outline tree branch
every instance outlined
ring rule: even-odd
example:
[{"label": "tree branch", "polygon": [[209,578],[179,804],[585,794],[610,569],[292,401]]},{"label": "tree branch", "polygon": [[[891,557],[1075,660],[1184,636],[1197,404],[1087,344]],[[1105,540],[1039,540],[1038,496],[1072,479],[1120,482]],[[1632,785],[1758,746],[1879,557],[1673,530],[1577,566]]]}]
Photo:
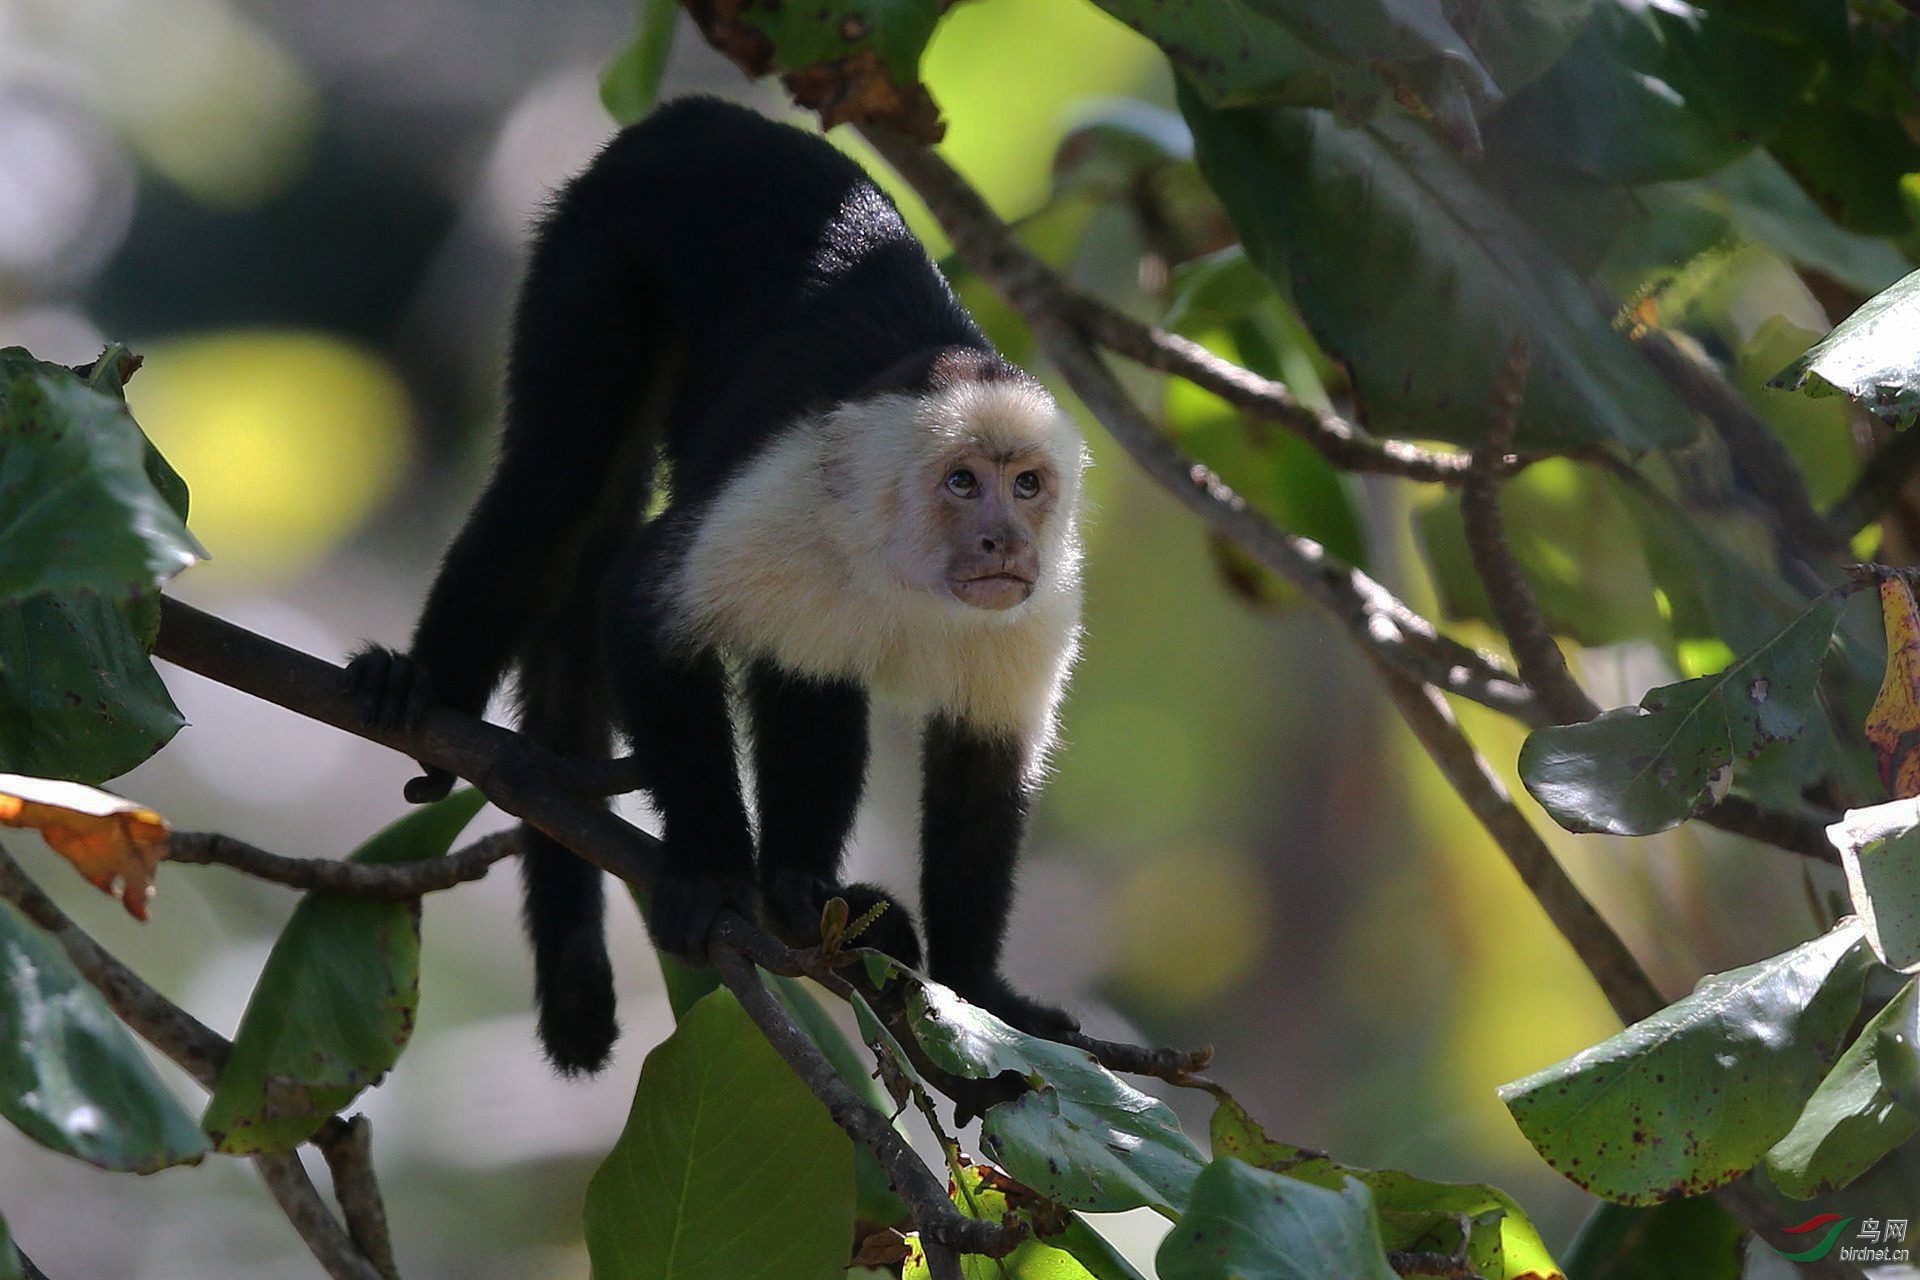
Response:
[{"label": "tree branch", "polygon": [[346,1120],[329,1119],[314,1140],[326,1160],[332,1175],[336,1198],[351,1241],[385,1280],[399,1280],[384,1201],[380,1192],[372,1154],[370,1121],[362,1114]]},{"label": "tree branch", "polygon": [[323,1202],[295,1150],[254,1156],[254,1162],[275,1201],[332,1280],[388,1280],[360,1249]]},{"label": "tree branch", "polygon": [[368,865],[334,859],[288,857],[271,853],[226,835],[203,832],[170,832],[167,861],[191,865],[222,865],[252,876],[303,890],[342,893],[366,898],[396,900],[409,899],[483,878],[494,864],[519,851],[518,830],[509,830],[486,835],[465,848],[440,858],[402,864]]}]

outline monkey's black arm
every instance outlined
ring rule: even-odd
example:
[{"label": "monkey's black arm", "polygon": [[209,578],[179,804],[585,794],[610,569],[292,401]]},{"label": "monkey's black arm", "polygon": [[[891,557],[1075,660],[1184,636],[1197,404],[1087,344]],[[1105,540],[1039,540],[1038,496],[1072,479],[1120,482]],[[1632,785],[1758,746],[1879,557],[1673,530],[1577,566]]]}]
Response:
[{"label": "monkey's black arm", "polygon": [[1026,749],[1015,737],[983,732],[947,715],[937,715],[928,722],[923,736],[922,849],[922,905],[930,976],[1021,1028],[1040,1035],[1057,1035],[1077,1029],[1077,1022],[1067,1013],[1020,995],[999,974],[999,959],[1012,899],[1017,857],[1028,817],[1029,791],[1025,779]]}]

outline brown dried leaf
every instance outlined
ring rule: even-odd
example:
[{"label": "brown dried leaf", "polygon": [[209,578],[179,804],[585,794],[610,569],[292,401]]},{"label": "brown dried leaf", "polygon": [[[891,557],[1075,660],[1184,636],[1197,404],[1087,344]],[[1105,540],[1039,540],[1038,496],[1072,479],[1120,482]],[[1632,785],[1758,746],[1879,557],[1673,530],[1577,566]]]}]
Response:
[{"label": "brown dried leaf", "polygon": [[78,783],[0,773],[0,825],[38,830],[49,846],[72,863],[84,878],[105,892],[114,894],[117,883],[122,904],[133,917],[145,921],[155,868],[167,853],[168,825],[156,812],[117,796]]}]

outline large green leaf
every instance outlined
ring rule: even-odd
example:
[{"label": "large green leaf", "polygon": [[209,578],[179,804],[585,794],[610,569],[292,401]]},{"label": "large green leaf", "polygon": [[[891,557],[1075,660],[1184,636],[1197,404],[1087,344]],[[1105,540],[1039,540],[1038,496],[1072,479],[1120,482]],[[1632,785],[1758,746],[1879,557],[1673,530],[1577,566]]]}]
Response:
[{"label": "large green leaf", "polygon": [[1323,1188],[1248,1165],[1229,1156],[1208,1165],[1195,1182],[1191,1205],[1157,1252],[1155,1263],[1160,1280],[1352,1280],[1393,1280],[1368,1189],[1355,1178],[1338,1189]]},{"label": "large green leaf", "polygon": [[1613,440],[1635,449],[1684,443],[1695,431],[1685,408],[1620,335],[1610,330],[1588,290],[1540,239],[1423,130],[1405,121],[1346,127],[1325,111],[1275,107],[1215,110],[1183,84],[1179,100],[1194,134],[1202,168],[1224,202],[1251,259],[1296,302],[1321,346],[1350,366],[1372,427],[1384,433],[1476,442],[1486,429],[1491,392],[1515,337],[1531,343],[1531,371],[1518,426],[1520,441],[1538,446]]},{"label": "large green leaf", "polygon": [[1712,1197],[1669,1200],[1649,1208],[1600,1203],[1561,1255],[1567,1275],[1578,1280],[1742,1280],[1746,1228]]},{"label": "large green leaf", "polygon": [[155,588],[205,553],[148,476],[146,440],[119,400],[92,388],[69,371],[47,366],[41,371],[16,373],[0,385],[0,604],[44,593],[88,592],[123,602]]},{"label": "large green leaf", "polygon": [[0,1047],[0,1113],[40,1145],[109,1170],[145,1172],[199,1160],[208,1148],[206,1137],[160,1081],[135,1042],[96,991],[81,978],[57,943],[9,904],[0,901]]},{"label": "large green leaf", "polygon": [[1558,1271],[1537,1230],[1512,1198],[1489,1185],[1433,1182],[1400,1171],[1363,1169],[1337,1163],[1321,1153],[1271,1139],[1235,1099],[1221,1093],[1211,1126],[1214,1155],[1238,1158],[1263,1169],[1336,1191],[1356,1179],[1371,1192],[1384,1245],[1391,1250],[1455,1255],[1464,1252],[1474,1271],[1487,1280],[1539,1280]]},{"label": "large green leaf", "polygon": [[1033,1088],[1014,1100],[989,1107],[982,1121],[981,1148],[1018,1181],[1069,1207],[1102,1213],[1149,1205],[1164,1212],[1181,1210],[1204,1160],[1166,1104],[1127,1085],[1081,1050],[1020,1032],[936,983],[921,985],[910,998],[915,1033],[933,1060],[947,1071],[971,1078],[990,1078],[1012,1070],[1025,1078]]},{"label": "large green leaf", "polygon": [[836,1280],[846,1268],[853,1231],[853,1172],[850,1141],[769,1045],[730,992],[721,989],[702,999],[645,1059],[626,1126],[587,1189],[584,1232],[595,1280]]},{"label": "large green leaf", "polygon": [[1920,271],[1908,275],[1868,301],[1771,381],[1769,385],[1789,390],[1805,389],[1808,395],[1847,394],[1871,412],[1890,420],[1905,420],[1920,412]]},{"label": "large green leaf", "polygon": [[128,771],[162,748],[185,722],[148,656],[157,623],[157,597],[146,597],[127,606],[100,596],[39,596],[0,607],[0,770],[96,784]]},{"label": "large green leaf", "polygon": [[[1915,1083],[1911,1037],[1920,1003],[1911,979],[1867,1025],[1812,1095],[1792,1130],[1768,1151],[1765,1163],[1770,1180],[1783,1193],[1803,1200],[1846,1186],[1920,1129],[1920,1118],[1896,1097],[1895,1087],[1908,1092]],[[1898,1074],[1897,1086],[1887,1077]]]},{"label": "large green leaf", "polygon": [[1735,759],[1752,759],[1776,744],[1797,739],[1820,714],[1816,697],[1816,679],[1841,609],[1838,596],[1822,597],[1770,643],[1738,660],[1720,673],[1653,689],[1636,708],[1620,708],[1585,723],[1542,728],[1529,735],[1518,763],[1524,785],[1561,825],[1571,831],[1639,835],[1665,830],[1701,813],[1724,796]]},{"label": "large green leaf", "polygon": [[1827,934],[1780,955],[1703,980],[1690,995],[1574,1057],[1502,1087],[1499,1092],[1522,1132],[1554,1169],[1603,1199],[1638,1205],[1703,1193],[1741,1176],[1790,1130],[1835,1059],[1857,1009],[1870,956],[1858,921],[1850,917]]},{"label": "large green leaf", "polygon": [[[304,897],[272,949],[235,1035],[233,1049],[208,1104],[202,1123],[223,1153],[246,1154],[291,1149],[392,1067],[411,1034],[418,1002],[419,904],[315,892]],[[351,859],[371,865],[441,857],[486,800],[471,788],[401,818],[361,846]]]},{"label": "large green leaf", "polygon": [[1701,176],[1762,143],[1792,109],[1796,94],[1818,71],[1820,59],[1801,35],[1755,22],[1738,6],[1701,7],[1686,3],[1648,4],[1641,0],[1602,0],[1564,57],[1506,105],[1488,125],[1489,142],[1517,148],[1548,162],[1628,183]]}]

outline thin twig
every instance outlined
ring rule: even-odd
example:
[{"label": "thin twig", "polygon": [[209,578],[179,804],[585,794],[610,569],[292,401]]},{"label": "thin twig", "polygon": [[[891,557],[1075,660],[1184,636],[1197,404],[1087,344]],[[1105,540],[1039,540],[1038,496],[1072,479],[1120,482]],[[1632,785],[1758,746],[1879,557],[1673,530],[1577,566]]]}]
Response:
[{"label": "thin twig", "polygon": [[253,1161],[268,1189],[311,1252],[333,1280],[388,1280],[361,1251],[325,1204],[306,1171],[297,1150],[256,1156]]},{"label": "thin twig", "polygon": [[1879,517],[1896,498],[1920,465],[1920,428],[1909,427],[1898,431],[1865,461],[1860,473],[1848,490],[1829,510],[1825,519],[1834,536],[1848,541],[1861,529]]},{"label": "thin twig", "polygon": [[330,859],[289,857],[268,852],[224,834],[203,832],[170,832],[167,861],[180,864],[225,866],[257,878],[305,890],[319,890],[375,899],[408,899],[482,878],[495,863],[519,852],[518,829],[492,833],[445,857],[407,863],[376,865]]},{"label": "thin twig", "polygon": [[1846,543],[1814,507],[1800,472],[1782,443],[1743,395],[1705,360],[1689,352],[1660,330],[1648,330],[1634,345],[1690,408],[1704,416],[1724,443],[1730,462],[1746,491],[1759,500],[1757,507],[1773,525],[1789,551],[1803,560],[1816,563],[1844,552]]},{"label": "thin twig", "polygon": [[1050,286],[1056,294],[1049,305],[1094,342],[1136,363],[1181,378],[1221,398],[1254,420],[1279,424],[1308,442],[1334,466],[1349,471],[1395,475],[1414,480],[1454,485],[1462,483],[1470,462],[1466,454],[1438,452],[1402,441],[1377,437],[1337,414],[1313,408],[1297,399],[1288,387],[1228,361],[1187,337],[1143,324],[1095,298],[1073,290],[1057,280]]},{"label": "thin twig", "polygon": [[388,1221],[373,1162],[370,1122],[361,1114],[348,1119],[328,1121],[314,1141],[330,1168],[337,1200],[349,1235],[355,1245],[385,1280],[399,1280]]},{"label": "thin twig", "polygon": [[[742,957],[736,947],[721,945],[711,948],[715,966],[722,979],[780,1056],[826,1107],[837,1124],[881,1162],[897,1195],[908,1205],[923,1241],[931,1240],[960,1252],[1005,1256],[1025,1238],[1025,1227],[1012,1218],[999,1223],[966,1218],[955,1209],[943,1188],[886,1117],[858,1098],[807,1034],[796,1025],[762,982],[759,970]],[[732,919],[722,924],[717,941],[724,942],[738,932],[741,922]],[[958,1280],[957,1264],[951,1274]]]},{"label": "thin twig", "polygon": [[1575,682],[1531,587],[1508,544],[1499,502],[1500,466],[1511,450],[1529,362],[1529,347],[1525,337],[1517,337],[1496,386],[1488,429],[1461,492],[1462,513],[1468,548],[1496,620],[1507,640],[1522,678],[1557,724],[1590,720],[1601,710]]},{"label": "thin twig", "polygon": [[1630,1024],[1654,1014],[1667,1003],[1625,943],[1576,886],[1457,723],[1444,698],[1434,689],[1413,681],[1378,659],[1374,661],[1392,698],[1413,733],[1504,854],[1552,922],[1580,958],[1621,1020]]},{"label": "thin twig", "polygon": [[[232,1044],[157,991],[107,952],[61,910],[5,851],[0,848],[0,898],[10,902],[58,943],[81,976],[98,990],[119,1019],[211,1093],[231,1052]],[[330,1275],[339,1280],[385,1280],[333,1218],[309,1180],[295,1152],[258,1155],[253,1161],[288,1218]],[[336,1191],[344,1200],[361,1194],[336,1176]],[[345,1126],[336,1116],[328,1124]]]}]

